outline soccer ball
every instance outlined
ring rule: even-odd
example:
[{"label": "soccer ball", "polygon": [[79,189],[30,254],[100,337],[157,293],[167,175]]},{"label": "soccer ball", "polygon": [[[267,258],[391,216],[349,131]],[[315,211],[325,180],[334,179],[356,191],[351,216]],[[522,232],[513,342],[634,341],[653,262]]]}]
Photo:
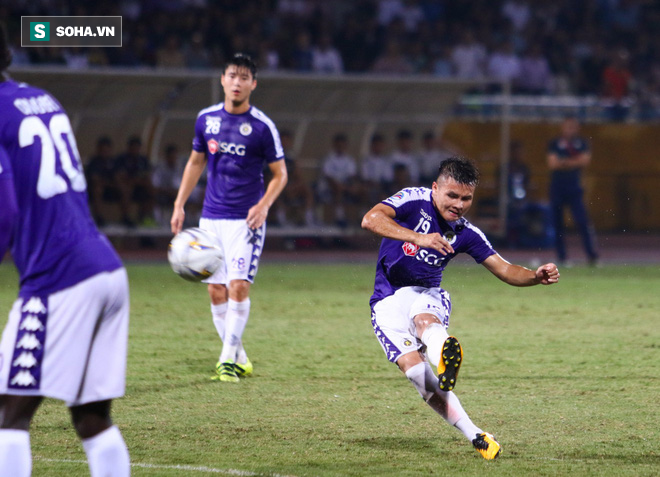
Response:
[{"label": "soccer ball", "polygon": [[189,228],[183,230],[174,237],[169,244],[168,259],[173,271],[188,281],[199,282],[211,276],[223,264],[223,253],[218,244],[218,238],[210,232],[199,228]]}]

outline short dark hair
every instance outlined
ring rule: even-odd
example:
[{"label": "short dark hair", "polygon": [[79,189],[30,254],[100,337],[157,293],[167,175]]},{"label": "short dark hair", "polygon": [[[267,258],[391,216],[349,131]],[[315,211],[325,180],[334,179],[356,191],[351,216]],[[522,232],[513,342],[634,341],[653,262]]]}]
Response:
[{"label": "short dark hair", "polygon": [[443,161],[440,165],[438,172],[438,177],[446,177],[454,179],[457,183],[472,186],[476,186],[478,185],[480,173],[475,163],[469,159],[463,157],[455,156]]},{"label": "short dark hair", "polygon": [[236,53],[226,62],[223,68],[223,74],[231,66],[236,66],[239,68],[243,67],[248,69],[255,80],[257,76],[257,65],[249,55],[242,53]]},{"label": "short dark hair", "polygon": [[399,130],[396,137],[400,140],[403,139],[412,139],[413,135],[411,131],[407,129],[402,129],[400,130]]},{"label": "short dark hair", "polygon": [[7,36],[7,32],[5,27],[3,23],[0,23],[0,73],[4,72],[10,65],[12,61],[12,55],[9,49],[9,42]]}]

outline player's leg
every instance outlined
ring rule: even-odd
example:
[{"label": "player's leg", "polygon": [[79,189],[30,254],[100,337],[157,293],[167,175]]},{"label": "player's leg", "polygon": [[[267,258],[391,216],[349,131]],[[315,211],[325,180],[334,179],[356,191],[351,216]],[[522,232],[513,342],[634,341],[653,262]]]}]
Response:
[{"label": "player's leg", "polygon": [[244,350],[242,338],[250,313],[250,303],[249,294],[251,285],[256,275],[265,235],[265,224],[258,229],[249,229],[244,220],[221,220],[223,246],[227,270],[226,280],[229,284],[223,348],[220,357],[219,363],[220,367],[219,375],[220,381],[237,382],[237,377],[251,375],[253,366]]},{"label": "player's leg", "polygon": [[91,476],[126,477],[130,476],[130,462],[128,450],[123,438],[118,428],[113,425],[110,415],[111,400],[105,400],[70,407],[73,425],[80,438],[88,460]]},{"label": "player's leg", "polygon": [[231,364],[236,376],[246,376],[252,374],[252,365],[247,356],[242,344],[242,337],[249,318],[250,308],[251,303],[249,297],[251,283],[246,280],[232,280],[229,285],[226,320],[225,338],[219,362],[227,369]]},{"label": "player's leg", "polygon": [[448,292],[439,288],[423,289],[412,303],[408,312],[414,325],[415,335],[426,347],[426,354],[430,362],[437,370],[439,383],[441,391],[450,391],[455,387],[458,374],[462,361],[463,355],[461,345],[455,337],[448,335],[447,329],[451,312],[451,300]]},{"label": "player's leg", "polygon": [[[435,355],[439,358],[442,353],[442,345],[436,352],[434,345],[446,341],[447,336],[445,327],[448,323],[451,306],[449,294],[441,289],[426,289],[414,287],[405,287],[374,305],[372,315],[372,325],[382,347],[390,361],[397,364],[428,405],[450,424],[460,430],[486,459],[495,458],[499,452],[499,445],[492,437],[473,424],[454,393],[440,390],[439,381],[425,357],[420,351],[420,336],[426,332],[426,353]],[[425,317],[428,321],[425,328],[419,329],[414,317],[426,314],[433,316]],[[481,448],[485,438],[488,442],[485,450]]]},{"label": "player's leg", "polygon": [[566,252],[565,240],[564,236],[565,232],[564,227],[564,200],[563,196],[564,192],[563,190],[551,190],[550,195],[550,205],[554,229],[555,229],[555,246],[557,257],[557,259],[560,263],[565,261],[567,257]]},{"label": "player's leg", "polygon": [[598,258],[598,253],[596,247],[595,233],[592,225],[589,219],[588,213],[584,204],[582,190],[578,191],[570,197],[570,206],[573,217],[579,230],[587,257],[590,263],[594,263]]},{"label": "player's leg", "polygon": [[445,327],[439,319],[434,315],[427,313],[421,313],[414,316],[414,321],[417,332],[417,336],[426,346],[426,354],[431,364],[437,369],[438,380],[441,391],[451,391],[456,385],[458,373],[462,363],[463,355],[462,348],[457,338],[448,335]]},{"label": "player's leg", "polygon": [[0,477],[30,477],[32,465],[29,430],[30,422],[42,400],[41,396],[28,396],[0,395]]},{"label": "player's leg", "polygon": [[211,303],[211,309],[214,325],[221,340],[224,342],[225,328],[225,320],[227,309],[227,302],[228,298],[227,293],[227,287],[223,284],[219,284],[209,283],[207,287]]},{"label": "player's leg", "polygon": [[464,409],[456,395],[452,392],[441,391],[438,380],[433,372],[430,365],[419,352],[412,352],[400,356],[396,363],[427,404],[436,412],[444,418],[446,422],[456,428],[472,443],[475,448],[485,459],[490,460],[496,458],[501,451],[501,447],[491,434],[485,432],[473,423]]},{"label": "player's leg", "polygon": [[[65,385],[71,392],[62,395],[69,407],[74,428],[81,439],[92,477],[100,476],[123,477],[130,475],[129,453],[119,429],[113,425],[110,416],[111,401],[124,395],[129,315],[129,301],[128,282],[125,269],[97,275],[75,287],[73,296],[64,294],[50,300],[55,313],[58,307],[65,307],[70,317],[69,325],[66,330],[70,353],[75,355],[75,361],[68,366],[71,381]],[[60,348],[57,355],[61,362],[68,359],[66,349]],[[45,382],[55,392],[65,393],[63,389],[56,392],[58,384]],[[81,346],[74,346],[70,340],[80,339]],[[71,309],[68,303],[76,303],[75,309]]]},{"label": "player's leg", "polygon": [[[209,279],[203,281],[208,284],[208,291],[211,302],[211,311],[214,325],[224,347],[227,324],[227,313],[229,308],[228,271],[229,267],[232,263],[232,245],[237,239],[235,230],[237,221],[220,220],[201,218],[199,224],[200,228],[214,233],[219,239],[219,246],[223,249],[224,263]],[[237,381],[237,374],[232,362],[224,365],[220,355],[215,366],[216,374],[210,379],[224,381]],[[237,355],[244,363],[249,361],[241,343]],[[233,363],[238,358],[232,358]]]}]

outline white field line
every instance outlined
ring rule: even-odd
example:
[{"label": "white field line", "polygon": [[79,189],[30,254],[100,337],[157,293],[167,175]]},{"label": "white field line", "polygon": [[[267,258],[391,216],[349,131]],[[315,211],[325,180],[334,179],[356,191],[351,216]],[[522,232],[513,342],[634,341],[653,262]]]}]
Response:
[{"label": "white field line", "polygon": [[[188,472],[199,472],[212,473],[242,477],[263,477],[267,476],[274,477],[295,477],[290,475],[285,475],[273,473],[258,473],[249,471],[245,471],[233,469],[221,469],[203,466],[179,465],[166,465],[143,463],[131,462],[131,468],[138,468],[172,470],[178,470]],[[82,464],[87,465],[87,460],[56,459],[34,457],[34,460],[46,462],[74,464]]]}]

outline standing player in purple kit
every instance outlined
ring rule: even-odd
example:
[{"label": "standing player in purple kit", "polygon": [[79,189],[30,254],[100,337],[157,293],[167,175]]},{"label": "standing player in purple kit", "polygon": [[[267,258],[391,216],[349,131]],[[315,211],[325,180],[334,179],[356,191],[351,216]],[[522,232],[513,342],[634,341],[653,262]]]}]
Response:
[{"label": "standing player in purple kit", "polygon": [[[256,274],[265,236],[266,220],[269,209],[287,184],[287,173],[279,134],[273,122],[261,111],[250,105],[250,95],[257,85],[257,67],[250,57],[239,53],[233,56],[225,66],[221,79],[225,97],[223,102],[200,111],[196,123],[191,155],[185,168],[171,219],[171,230],[175,235],[182,229],[185,215],[184,206],[208,162],[208,179],[200,227],[217,234],[224,252],[225,264],[207,280],[213,320],[223,345],[213,379],[226,382],[238,382],[240,377],[250,375],[254,369],[242,345],[242,336],[249,317],[250,305],[249,293]],[[273,176],[264,193],[263,164],[267,164]]]},{"label": "standing player in purple kit", "polygon": [[[449,423],[459,429],[485,459],[495,459],[502,448],[492,435],[483,431],[472,422],[452,391],[455,385],[463,354],[458,340],[447,333],[451,304],[449,293],[440,287],[443,271],[451,259],[459,253],[467,253],[505,283],[518,287],[556,283],[560,277],[557,267],[551,263],[543,265],[535,271],[507,262],[494,250],[482,232],[463,217],[471,206],[479,176],[476,166],[469,160],[454,157],[441,162],[438,176],[431,188],[406,188],[373,207],[363,218],[362,227],[382,236],[376,272],[374,292],[370,300],[373,328],[389,360],[396,363],[427,403]],[[437,368],[437,376],[429,364]]]},{"label": "standing player in purple kit", "polygon": [[86,184],[79,155],[69,119],[59,102],[46,91],[10,80],[2,74],[11,61],[2,25],[0,26],[0,179],[0,260],[9,246],[20,277],[20,291],[11,311],[0,344],[0,476],[22,477],[30,475],[32,466],[29,433],[30,422],[44,396],[62,400],[69,406],[74,427],[83,444],[92,476],[124,477],[130,475],[129,454],[121,434],[110,418],[111,400],[124,394],[129,311],[128,279],[121,261],[107,239],[96,229],[87,204]]}]

